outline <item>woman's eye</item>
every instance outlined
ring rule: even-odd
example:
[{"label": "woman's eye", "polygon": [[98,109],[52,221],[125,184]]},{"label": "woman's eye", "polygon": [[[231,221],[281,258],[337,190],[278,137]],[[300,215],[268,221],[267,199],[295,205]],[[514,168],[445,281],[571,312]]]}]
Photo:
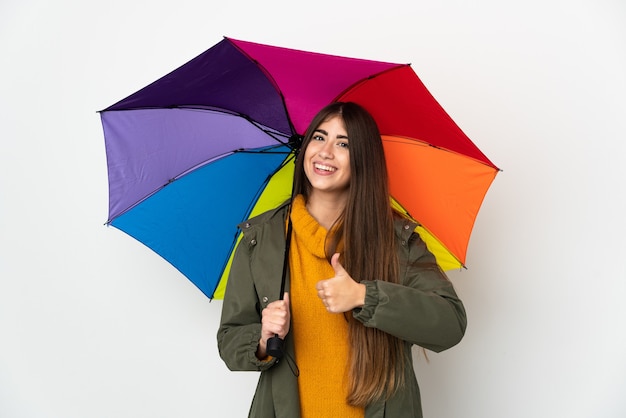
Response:
[{"label": "woman's eye", "polygon": [[345,148],[349,148],[349,143],[347,142],[341,142],[340,141],[339,146]]},{"label": "woman's eye", "polygon": [[320,135],[314,135],[312,138],[313,140],[318,141],[322,141],[325,139]]}]

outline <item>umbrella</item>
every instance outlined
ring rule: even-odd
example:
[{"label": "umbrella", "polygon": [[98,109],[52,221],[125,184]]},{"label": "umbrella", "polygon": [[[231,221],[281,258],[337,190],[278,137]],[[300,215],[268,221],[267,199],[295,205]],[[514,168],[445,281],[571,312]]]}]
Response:
[{"label": "umbrella", "polygon": [[225,38],[208,50],[154,82],[100,112],[104,131],[109,183],[109,217],[107,224],[119,229],[146,245],[174,266],[210,298],[222,298],[232,255],[240,237],[236,225],[249,217],[278,205],[290,198],[294,151],[310,120],[325,105],[334,101],[353,101],[365,107],[375,118],[382,134],[389,171],[392,198],[397,207],[419,222],[418,231],[445,270],[464,266],[471,230],[485,195],[498,169],[461,130],[427,90],[410,65],[336,56]]}]

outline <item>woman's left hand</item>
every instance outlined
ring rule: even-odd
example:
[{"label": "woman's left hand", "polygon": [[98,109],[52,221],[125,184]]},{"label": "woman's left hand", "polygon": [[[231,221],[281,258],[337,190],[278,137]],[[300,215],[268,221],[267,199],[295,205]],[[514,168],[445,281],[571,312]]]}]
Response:
[{"label": "woman's left hand", "polygon": [[339,262],[340,253],[335,253],[330,260],[335,273],[335,277],[325,280],[319,281],[316,286],[318,296],[324,304],[327,310],[332,313],[342,313],[364,305],[366,289],[365,285],[356,282],[352,278]]}]

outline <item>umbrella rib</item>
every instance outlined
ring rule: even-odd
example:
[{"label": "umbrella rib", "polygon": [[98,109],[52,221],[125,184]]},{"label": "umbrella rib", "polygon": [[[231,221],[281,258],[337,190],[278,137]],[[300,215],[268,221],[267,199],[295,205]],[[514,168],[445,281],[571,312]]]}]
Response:
[{"label": "umbrella rib", "polygon": [[[246,57],[258,67],[272,84],[277,93],[279,94],[284,111],[286,115],[290,115],[289,114],[287,107],[285,98],[278,84],[271,73],[257,60],[250,55],[234,42],[230,38],[226,38],[240,53]],[[291,130],[294,134],[296,131],[292,121],[290,117],[287,117],[287,121]]]},{"label": "umbrella rib", "polygon": [[262,183],[250,202],[242,220],[243,221],[248,218],[254,206],[267,186],[272,177],[277,173],[295,158],[294,153],[289,153],[289,154],[278,167],[271,172]]},{"label": "umbrella rib", "polygon": [[[296,133],[289,136],[281,132],[276,131],[272,131],[266,128],[248,116],[240,113],[240,116],[248,121],[258,129],[260,130],[270,137],[277,141],[281,145],[287,146],[293,151],[297,154],[304,138],[304,136]],[[280,137],[288,139],[287,142],[284,141],[279,138]],[[292,122],[289,120],[290,126]]]},{"label": "umbrella rib", "polygon": [[436,239],[441,246],[450,256],[456,260],[463,269],[467,269],[464,263],[453,253],[427,228],[418,220],[411,215],[407,208],[402,205],[399,200],[391,196],[392,206],[400,215],[407,217],[414,222],[419,226],[423,228],[432,236]]},{"label": "umbrella rib", "polygon": [[[248,115],[243,113],[222,108],[209,106],[197,105],[177,105],[169,107],[173,109],[175,108],[201,111],[205,110],[232,115],[233,116],[239,117],[247,121],[255,127],[282,145],[288,145],[293,149],[292,141],[296,135],[289,135],[282,132],[271,130],[258,122]],[[284,107],[285,105],[284,98],[276,85],[276,88],[279,92]],[[288,121],[293,133],[294,131],[293,126],[288,117]],[[287,139],[286,143],[282,138]]]},{"label": "umbrella rib", "polygon": [[410,64],[398,64],[391,68],[386,69],[375,74],[372,74],[365,78],[360,79],[346,88],[336,96],[333,100],[333,102],[338,101],[339,99],[358,86],[367,82],[370,80],[388,72],[392,71],[409,66],[410,68]]},{"label": "umbrella rib", "polygon": [[[272,177],[277,173],[295,158],[295,153],[289,153],[288,157],[284,159],[282,163],[266,177],[251,200],[247,208],[241,221],[242,222],[249,218],[252,211],[256,203],[267,186]],[[238,230],[234,235],[230,248],[228,252],[230,255],[236,246],[240,232]],[[225,259],[218,277],[222,277],[227,266],[229,260]],[[214,294],[219,285],[219,279],[211,293]]]},{"label": "umbrella rib", "polygon": [[[503,171],[503,170],[491,164],[489,164],[484,161],[475,158],[444,147],[439,146],[416,138],[403,136],[394,134],[381,133],[381,136],[383,136],[383,142],[391,142],[405,144],[405,145],[429,147],[445,152],[465,157],[485,166],[489,167],[499,172]],[[398,138],[395,140],[390,138]],[[409,144],[406,140],[410,141]]]},{"label": "umbrella rib", "polygon": [[[118,213],[115,218],[119,217],[143,202],[172,183],[188,174],[204,166],[228,156],[236,153],[263,154],[290,154],[291,152],[273,150],[288,144],[282,143],[256,150],[243,149],[243,148],[226,152],[201,162],[168,179],[167,182],[158,187],[123,210]],[[109,219],[104,225],[110,225],[114,219]],[[283,167],[289,159],[286,159],[279,167],[279,169]],[[267,183],[268,179],[263,183],[263,187]]]}]

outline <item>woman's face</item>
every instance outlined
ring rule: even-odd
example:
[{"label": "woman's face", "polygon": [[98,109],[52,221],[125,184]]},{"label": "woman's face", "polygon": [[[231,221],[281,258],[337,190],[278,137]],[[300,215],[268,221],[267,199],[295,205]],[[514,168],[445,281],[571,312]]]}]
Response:
[{"label": "woman's face", "polygon": [[304,162],[304,171],[312,187],[312,193],[320,192],[341,195],[347,194],[351,175],[350,168],[349,141],[343,120],[338,116],[334,116],[319,125],[305,151]]}]

